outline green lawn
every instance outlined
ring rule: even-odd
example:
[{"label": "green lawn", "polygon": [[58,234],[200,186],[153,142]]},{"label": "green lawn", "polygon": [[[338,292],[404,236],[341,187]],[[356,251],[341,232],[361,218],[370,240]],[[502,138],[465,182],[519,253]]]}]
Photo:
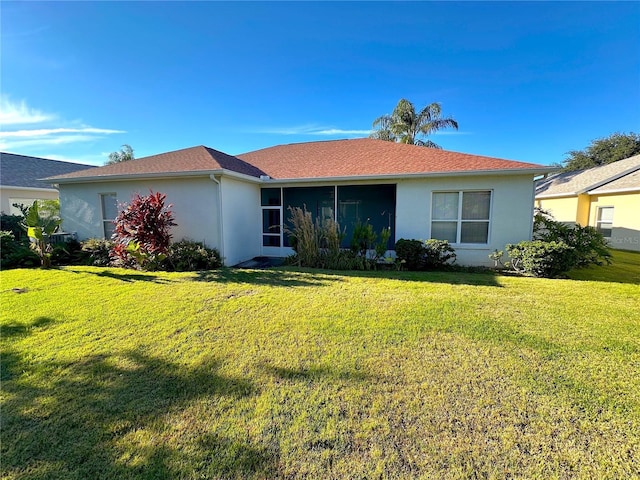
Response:
[{"label": "green lawn", "polygon": [[403,478],[640,478],[640,283],[632,283],[640,268],[640,255],[622,253],[623,261],[602,271],[575,273],[577,280],[549,280],[484,274],[391,272],[339,274],[283,269],[260,271],[225,270],[201,273],[146,273],[86,267],[2,271],[0,300],[2,306],[1,477],[6,479]]}]

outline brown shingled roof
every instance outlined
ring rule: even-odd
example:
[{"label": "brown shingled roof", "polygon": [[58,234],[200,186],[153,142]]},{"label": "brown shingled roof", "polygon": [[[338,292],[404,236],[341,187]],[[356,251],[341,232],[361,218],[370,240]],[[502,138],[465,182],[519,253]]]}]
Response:
[{"label": "brown shingled roof", "polygon": [[88,172],[76,172],[51,178],[52,181],[64,180],[171,174],[225,170],[256,177],[267,175],[274,179],[318,179],[322,178],[415,175],[423,174],[533,170],[546,169],[540,165],[389,142],[373,139],[364,138],[358,139],[311,142],[277,146],[233,156],[202,146],[179,150],[93,169]]},{"label": "brown shingled roof", "polygon": [[224,169],[251,176],[258,177],[264,173],[257,168],[240,159],[222,152],[203,146],[198,146],[141,158],[101,167],[85,171],[76,172],[50,178],[57,180],[91,177],[118,177],[130,175],[142,176],[146,175],[212,171]]},{"label": "brown shingled roof", "polygon": [[276,146],[242,154],[237,156],[265,172],[274,179],[326,178],[333,177],[393,175],[487,171],[502,170],[535,169],[545,168],[540,165],[422,147],[366,138],[358,139],[312,142]]}]

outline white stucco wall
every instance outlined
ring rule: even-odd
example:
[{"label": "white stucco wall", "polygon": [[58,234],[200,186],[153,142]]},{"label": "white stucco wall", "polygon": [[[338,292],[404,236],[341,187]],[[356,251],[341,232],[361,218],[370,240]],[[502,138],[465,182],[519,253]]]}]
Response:
[{"label": "white stucco wall", "polygon": [[224,248],[222,254],[225,260],[225,264],[230,266],[250,259],[260,255],[262,236],[261,231],[262,225],[260,201],[260,185],[237,180],[229,177],[221,177],[222,199]]},{"label": "white stucco wall", "polygon": [[452,244],[457,254],[457,265],[493,266],[493,262],[487,257],[494,249],[504,250],[505,244],[531,239],[534,198],[534,187],[532,175],[484,176],[439,178],[400,181],[397,185],[396,224],[396,239],[430,239],[431,221],[431,200],[433,191],[488,190],[493,191],[489,235],[489,243],[485,245],[460,245]]},{"label": "white stucco wall", "polygon": [[[219,178],[220,186],[208,177],[178,178],[143,181],[126,181],[82,184],[61,184],[59,188],[64,231],[77,233],[80,239],[103,236],[100,197],[101,193],[115,193],[119,202],[127,202],[135,192],[146,194],[150,189],[165,193],[174,213],[177,226],[172,229],[174,241],[188,238],[219,249],[227,265],[233,265],[260,255],[262,251],[260,192],[261,185],[224,176]],[[445,177],[396,181],[396,239],[428,239],[431,233],[431,194],[436,191],[492,190],[492,201],[488,245],[453,245],[457,254],[457,263],[461,265],[493,265],[488,256],[494,249],[503,250],[506,243],[514,243],[531,238],[534,191],[532,175],[495,176]],[[376,182],[340,182],[342,186]],[[223,203],[217,203],[220,194]],[[221,213],[223,222],[218,222]]]},{"label": "white stucco wall", "polygon": [[20,214],[20,210],[18,208],[11,206],[15,203],[23,204],[28,206],[32,205],[35,200],[54,200],[58,199],[58,191],[53,189],[29,188],[9,187],[3,185],[0,189],[0,212],[7,214]]},{"label": "white stucco wall", "polygon": [[77,232],[78,239],[103,238],[102,216],[100,194],[116,193],[118,203],[128,203],[134,193],[148,194],[150,190],[166,194],[166,204],[172,204],[172,211],[177,225],[170,230],[174,241],[178,241],[184,238],[205,243],[209,247],[220,249],[219,217],[217,184],[208,177],[196,177],[192,178],[180,178],[77,184],[59,184],[61,208],[62,226],[65,232]]}]

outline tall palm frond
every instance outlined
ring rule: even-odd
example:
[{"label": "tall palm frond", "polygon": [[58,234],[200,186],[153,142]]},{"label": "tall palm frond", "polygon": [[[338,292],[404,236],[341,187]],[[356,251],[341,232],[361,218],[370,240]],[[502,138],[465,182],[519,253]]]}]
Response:
[{"label": "tall palm frond", "polygon": [[442,148],[431,141],[418,138],[421,134],[425,136],[445,128],[451,128],[458,129],[458,123],[452,118],[442,118],[441,107],[439,103],[435,102],[428,105],[417,114],[413,104],[405,99],[401,99],[398,103],[391,115],[385,115],[373,121],[373,127],[378,129],[369,136],[375,138],[408,144],[412,144],[434,148]]}]

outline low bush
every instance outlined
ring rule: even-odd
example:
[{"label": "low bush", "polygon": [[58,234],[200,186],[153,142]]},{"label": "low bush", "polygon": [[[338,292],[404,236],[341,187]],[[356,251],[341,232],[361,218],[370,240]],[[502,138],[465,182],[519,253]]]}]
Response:
[{"label": "low bush", "polygon": [[395,245],[396,258],[398,262],[402,262],[405,269],[412,271],[421,270],[423,266],[424,247],[422,241],[414,239],[399,239]]},{"label": "low bush", "polygon": [[551,214],[541,209],[537,209],[534,218],[533,239],[548,242],[562,242],[572,248],[566,254],[569,258],[570,268],[580,268],[592,265],[602,265],[611,263],[611,254],[606,239],[594,227],[569,224],[556,221]]},{"label": "low bush", "polygon": [[110,253],[114,243],[109,240],[94,238],[92,238],[82,242],[82,251],[88,255],[87,262],[88,265],[105,267],[103,266],[109,266],[111,262]]},{"label": "low bush", "polygon": [[206,247],[203,243],[186,240],[171,244],[168,250],[166,259],[161,263],[161,269],[169,271],[195,271],[216,269],[222,267],[222,260],[219,252],[215,249]]},{"label": "low bush", "polygon": [[37,267],[41,263],[40,258],[29,246],[28,240],[17,240],[12,231],[0,231],[0,269]]},{"label": "low bush", "polygon": [[430,239],[423,242],[423,241],[412,239],[401,239],[396,242],[395,248],[396,254],[396,261],[408,270],[431,270],[444,268],[454,263],[456,259],[456,254],[454,248],[445,240]]},{"label": "low bush", "polygon": [[2,214],[0,217],[0,231],[8,231],[14,234],[14,239],[19,241],[28,238],[25,231],[21,225],[21,224],[24,219],[24,217],[20,215],[14,215]]},{"label": "low bush", "polygon": [[573,260],[571,254],[572,247],[563,242],[533,240],[535,241],[524,241],[517,244],[507,244],[506,249],[508,254],[511,259],[507,266],[519,273],[539,277],[552,278],[564,273],[571,269],[573,265]]},{"label": "low bush", "polygon": [[445,240],[428,239],[424,243],[424,264],[426,269],[437,269],[455,263],[456,257],[454,248]]},{"label": "low bush", "polygon": [[51,263],[56,266],[69,265],[89,265],[89,254],[84,251],[80,242],[74,239],[68,239],[68,240],[58,243],[52,245],[51,258]]}]

